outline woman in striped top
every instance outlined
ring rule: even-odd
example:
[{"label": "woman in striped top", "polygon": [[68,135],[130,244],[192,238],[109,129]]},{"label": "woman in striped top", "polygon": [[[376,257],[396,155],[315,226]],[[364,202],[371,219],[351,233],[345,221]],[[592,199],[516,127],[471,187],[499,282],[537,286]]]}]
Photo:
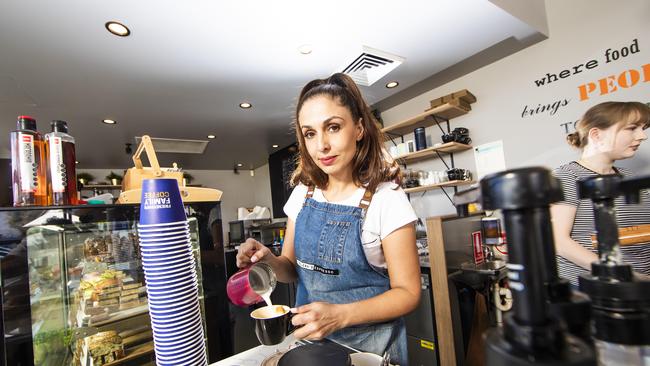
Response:
[{"label": "woman in striped top", "polygon": [[[590,177],[609,174],[618,174],[624,177],[632,176],[631,171],[613,166],[615,161],[633,157],[642,142],[647,139],[645,130],[650,123],[650,109],[647,105],[637,102],[605,102],[590,108],[578,123],[575,132],[566,136],[569,144],[582,150],[580,159],[561,166],[555,169],[554,174],[561,180],[565,200],[551,206],[554,236],[560,276],[569,279],[573,285],[578,285],[577,276],[591,271],[591,263],[598,260],[597,249],[592,246],[591,235],[595,233],[593,208],[591,200],[579,199],[577,191],[577,182]],[[626,204],[623,197],[618,197],[615,201],[617,212],[617,223],[620,228],[646,224],[650,224],[650,194],[647,189],[642,193],[641,204]],[[650,243],[621,247],[622,261],[631,264],[636,273],[642,276],[650,276]]]}]

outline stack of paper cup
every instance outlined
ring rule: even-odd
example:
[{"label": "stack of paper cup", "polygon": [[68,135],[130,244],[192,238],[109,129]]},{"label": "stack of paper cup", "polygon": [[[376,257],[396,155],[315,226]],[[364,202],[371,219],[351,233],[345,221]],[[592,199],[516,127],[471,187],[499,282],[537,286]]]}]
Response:
[{"label": "stack of paper cup", "polygon": [[157,365],[207,365],[204,337],[198,292],[197,272],[191,247],[189,228],[176,179],[150,179],[143,181],[139,224],[138,231],[143,270],[144,270]]}]

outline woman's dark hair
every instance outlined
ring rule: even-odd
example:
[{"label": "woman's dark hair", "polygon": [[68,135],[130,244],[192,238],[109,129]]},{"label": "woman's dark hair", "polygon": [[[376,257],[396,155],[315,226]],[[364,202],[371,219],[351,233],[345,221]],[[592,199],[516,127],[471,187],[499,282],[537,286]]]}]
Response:
[{"label": "woman's dark hair", "polygon": [[326,188],[328,184],[328,175],[317,166],[308,153],[300,127],[298,117],[302,107],[307,100],[317,96],[328,96],[349,110],[355,123],[361,123],[363,128],[363,137],[357,143],[357,148],[352,162],[353,168],[353,180],[358,186],[367,185],[368,189],[374,192],[380,183],[388,181],[395,181],[400,184],[401,176],[399,165],[388,157],[383,147],[384,135],[380,129],[377,121],[363,98],[359,89],[353,80],[347,75],[340,73],[336,73],[325,79],[317,79],[307,83],[300,93],[297,104],[294,124],[299,150],[297,158],[297,167],[293,173],[291,181],[293,185],[300,183],[308,186],[313,185],[322,189]]},{"label": "woman's dark hair", "polygon": [[630,123],[642,125],[645,130],[650,123],[650,107],[640,102],[616,102],[610,101],[601,103],[590,108],[576,125],[576,131],[567,135],[566,139],[569,144],[577,148],[583,148],[587,145],[589,131],[593,128],[606,129],[618,124],[621,128]]}]

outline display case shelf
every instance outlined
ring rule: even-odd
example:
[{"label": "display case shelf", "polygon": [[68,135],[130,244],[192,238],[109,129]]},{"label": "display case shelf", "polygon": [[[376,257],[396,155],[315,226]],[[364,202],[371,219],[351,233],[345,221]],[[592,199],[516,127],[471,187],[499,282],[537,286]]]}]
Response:
[{"label": "display case shelf", "polygon": [[427,118],[433,116],[440,117],[447,120],[469,113],[469,112],[453,102],[449,102],[428,110],[415,116],[382,129],[387,139],[389,139],[394,136],[398,136],[413,132],[413,130],[419,127],[428,127],[434,125],[436,122],[434,118]]},{"label": "display case shelf", "polygon": [[471,184],[476,182],[469,180],[452,180],[454,181],[449,181],[441,183],[431,185],[421,186],[410,188],[405,188],[404,191],[406,193],[412,193],[421,192],[443,187],[454,187]]},{"label": "display case shelf", "polygon": [[409,164],[428,159],[436,157],[438,153],[445,153],[445,154],[467,150],[472,148],[472,146],[455,142],[449,142],[441,145],[432,147],[406,154],[395,157],[394,159],[400,163]]},{"label": "display case shelf", "polygon": [[142,357],[146,355],[154,354],[154,345],[153,341],[148,342],[133,348],[126,351],[125,357],[106,364],[103,366],[108,366],[127,365],[134,360]]},{"label": "display case shelf", "polygon": [[[106,319],[95,323],[89,324],[89,326],[96,327],[101,327],[106,325],[112,323],[120,321],[144,314],[148,314],[148,304],[142,304],[142,305],[129,309],[121,310],[116,312],[112,314]],[[77,321],[77,326],[82,328],[83,323],[79,317],[80,314],[78,314]]]}]

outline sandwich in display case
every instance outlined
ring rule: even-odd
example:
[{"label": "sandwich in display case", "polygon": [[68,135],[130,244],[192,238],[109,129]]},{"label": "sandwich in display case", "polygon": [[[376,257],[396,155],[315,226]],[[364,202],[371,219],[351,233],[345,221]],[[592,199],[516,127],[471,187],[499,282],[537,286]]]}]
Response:
[{"label": "sandwich in display case", "polygon": [[[1,365],[132,365],[155,364],[155,358],[143,270],[141,266],[136,225],[139,207],[135,205],[99,205],[37,208],[0,208],[0,255],[2,287],[3,351]],[[209,362],[214,362],[231,354],[223,261],[221,237],[221,224],[219,202],[186,205],[190,230],[190,238],[199,280],[199,296]]]}]

